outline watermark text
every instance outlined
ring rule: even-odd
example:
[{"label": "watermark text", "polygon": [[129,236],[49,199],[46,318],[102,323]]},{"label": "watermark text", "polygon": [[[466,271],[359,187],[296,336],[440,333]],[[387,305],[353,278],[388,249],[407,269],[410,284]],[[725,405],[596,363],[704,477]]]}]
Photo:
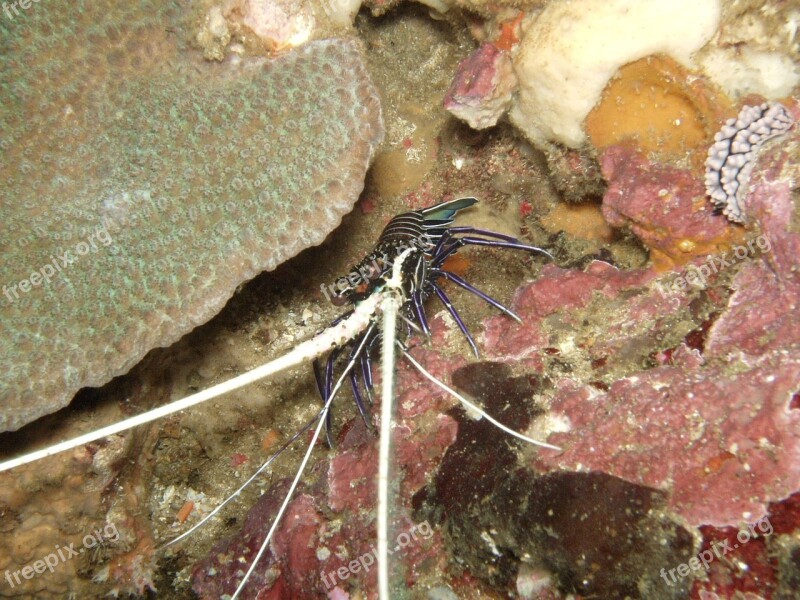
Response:
[{"label": "watermark text", "polygon": [[40,2],[37,0],[15,0],[11,2],[3,2],[2,5],[3,11],[8,19],[13,20],[15,16],[19,16],[21,7],[22,10],[28,10],[32,4]]},{"label": "watermark text", "polygon": [[[391,268],[393,257],[387,254],[379,255],[374,252],[372,261],[364,261],[350,272],[347,276],[339,278],[333,285],[320,284],[320,289],[327,300],[336,305],[340,305],[346,302],[345,293],[349,290],[355,289],[363,285],[365,286],[376,279],[386,270]],[[395,248],[397,257],[406,250],[416,248],[424,252],[430,251],[435,245],[431,237],[426,234],[420,236],[399,244]]]},{"label": "watermark text", "polygon": [[3,285],[2,291],[10,304],[20,298],[20,293],[29,293],[33,287],[49,284],[52,278],[74,263],[78,261],[81,256],[87,255],[90,251],[96,253],[98,249],[98,244],[109,246],[113,241],[105,225],[101,225],[96,228],[95,232],[89,235],[85,240],[78,243],[72,248],[50,256],[51,261],[43,265],[37,270],[33,271],[29,277],[11,285]]},{"label": "watermark text", "polygon": [[711,564],[715,559],[719,559],[753,539],[759,537],[759,535],[768,536],[773,533],[773,527],[767,516],[757,521],[740,530],[736,535],[736,542],[725,539],[712,543],[710,548],[704,550],[697,555],[689,559],[688,563],[683,563],[672,569],[661,568],[660,575],[667,585],[671,586],[694,572],[698,572],[702,569],[709,571]]},{"label": "watermark text", "polygon": [[766,235],[762,234],[755,238],[748,241],[746,245],[737,245],[729,252],[725,252],[720,255],[710,255],[702,264],[688,266],[685,273],[676,277],[666,284],[659,284],[662,293],[669,290],[676,293],[686,289],[690,286],[700,288],[706,287],[709,278],[725,269],[730,267],[748,257],[756,255],[756,248],[763,253],[768,253],[771,249],[771,244]]},{"label": "watermark text", "polygon": [[53,552],[14,571],[5,570],[5,579],[12,588],[22,584],[22,580],[30,580],[48,570],[53,573],[58,565],[66,562],[90,549],[107,542],[118,542],[120,535],[114,524],[110,523],[103,528],[87,534],[82,538],[82,547],[76,550],[74,542],[64,546],[56,545]]},{"label": "watermark text", "polygon": [[[343,581],[349,578],[351,574],[354,575],[362,571],[368,572],[378,559],[377,549],[373,546],[371,551],[328,573],[321,573],[322,578],[327,590],[337,585],[337,575],[339,581]],[[398,534],[395,547],[387,549],[389,555],[407,547],[421,538],[426,539],[430,538],[434,532],[427,521],[423,522],[413,526],[409,531]]]}]

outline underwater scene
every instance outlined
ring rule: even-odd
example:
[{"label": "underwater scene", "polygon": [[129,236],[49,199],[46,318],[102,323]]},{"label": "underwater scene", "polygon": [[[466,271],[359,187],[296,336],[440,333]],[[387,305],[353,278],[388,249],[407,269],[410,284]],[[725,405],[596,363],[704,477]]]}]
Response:
[{"label": "underwater scene", "polygon": [[790,600],[800,592],[800,1],[779,0],[4,0],[0,10],[0,598],[64,599],[595,600]]}]

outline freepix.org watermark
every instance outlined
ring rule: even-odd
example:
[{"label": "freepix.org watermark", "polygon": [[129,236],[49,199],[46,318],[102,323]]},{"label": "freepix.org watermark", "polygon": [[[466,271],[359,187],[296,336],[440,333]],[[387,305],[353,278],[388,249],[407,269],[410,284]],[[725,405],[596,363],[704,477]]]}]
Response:
[{"label": "freepix.org watermark", "polygon": [[[362,571],[367,572],[378,561],[377,549],[373,546],[370,552],[362,555],[348,564],[328,573],[320,573],[327,590],[329,590],[337,584],[337,575],[339,581],[343,581],[356,574]],[[433,532],[427,520],[414,526],[409,530],[398,535],[394,549],[388,549],[389,555],[407,547],[421,538],[426,540],[432,536]]]},{"label": "freepix.org watermark", "polygon": [[111,523],[106,525],[103,529],[98,529],[83,536],[82,547],[76,550],[74,542],[63,547],[57,544],[53,552],[14,571],[5,570],[5,579],[12,589],[17,585],[21,585],[23,580],[30,580],[49,570],[52,574],[58,566],[82,554],[87,550],[108,542],[116,542],[120,539],[120,535],[115,525]]},{"label": "freepix.org watermark", "polygon": [[670,586],[694,572],[698,572],[702,569],[709,571],[711,564],[715,559],[719,559],[753,539],[757,538],[761,535],[768,536],[773,533],[773,528],[767,516],[762,518],[737,532],[736,542],[725,540],[713,542],[711,548],[704,550],[696,556],[692,557],[687,563],[683,563],[672,569],[661,568],[660,574],[666,584]]},{"label": "freepix.org watermark", "polygon": [[29,292],[35,287],[49,284],[54,277],[84,256],[98,251],[98,245],[109,246],[113,241],[105,225],[100,225],[86,239],[79,242],[73,247],[51,256],[51,261],[43,265],[37,270],[33,271],[29,277],[11,285],[3,285],[2,290],[9,303],[12,303],[20,298],[20,293],[24,294]]},{"label": "freepix.org watermark", "polygon": [[11,2],[2,2],[2,8],[4,13],[8,19],[12,19],[20,14],[20,8],[23,10],[27,10],[34,4],[39,2],[39,0],[16,0]]},{"label": "freepix.org watermark", "polygon": [[[342,304],[342,294],[349,289],[356,288],[360,285],[366,284],[375,279],[386,269],[391,267],[391,256],[380,256],[375,258],[369,263],[351,271],[347,276],[339,278],[333,285],[320,284],[320,289],[327,300],[337,305]],[[423,234],[417,238],[396,245],[396,257],[409,248],[417,248],[426,252],[432,249],[435,245],[431,237],[426,234]]]},{"label": "freepix.org watermark", "polygon": [[749,256],[754,257],[758,249],[761,253],[768,253],[771,249],[771,244],[766,235],[762,234],[757,237],[748,241],[746,245],[737,245],[730,252],[726,252],[719,255],[710,255],[701,265],[689,265],[684,273],[665,283],[658,284],[663,292],[668,290],[674,292],[686,289],[690,286],[701,288],[707,285],[709,277],[742,261]]}]

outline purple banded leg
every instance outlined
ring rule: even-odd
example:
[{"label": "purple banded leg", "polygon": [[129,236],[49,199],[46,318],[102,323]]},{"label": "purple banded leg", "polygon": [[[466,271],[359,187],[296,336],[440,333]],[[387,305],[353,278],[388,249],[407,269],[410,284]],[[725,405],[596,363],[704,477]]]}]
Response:
[{"label": "purple banded leg", "polygon": [[371,390],[374,389],[374,384],[372,366],[372,358],[373,346],[381,341],[381,337],[380,332],[377,332],[370,341],[366,349],[366,355],[367,369],[365,373],[369,380],[368,386],[367,388],[371,396]]},{"label": "purple banded leg", "polygon": [[371,394],[372,382],[371,363],[369,359],[368,350],[366,349],[361,355],[361,370],[364,386],[370,406],[373,404],[373,399]]},{"label": "purple banded leg", "polygon": [[436,256],[447,241],[454,239],[454,234],[459,233],[464,233],[482,235],[509,242],[520,243],[518,239],[512,236],[489,230],[482,229],[469,226],[455,226],[447,229],[438,242],[436,246],[430,254]]},{"label": "purple banded leg", "polygon": [[448,271],[441,269],[431,269],[431,273],[442,276],[463,288],[473,293],[481,298],[485,301],[519,322],[522,320],[512,311],[500,303],[471,285],[458,276]]},{"label": "purple banded leg", "polygon": [[473,238],[469,236],[457,239],[464,241],[464,244],[469,244],[504,247],[522,249],[538,252],[547,256],[553,260],[556,260],[549,252],[541,248],[522,243],[516,238],[512,236],[489,230],[467,226],[458,226],[449,228],[448,233],[452,234],[459,233],[463,233],[481,235],[512,243],[514,245],[506,246],[498,244],[490,244],[491,240],[484,240],[481,238]]},{"label": "purple banded leg", "polygon": [[[322,399],[323,406],[327,403],[331,388],[331,379],[328,374],[332,368],[332,352],[328,359],[326,365],[326,372],[324,376],[321,372],[319,361],[315,359],[312,364],[318,391]],[[331,425],[330,417],[332,411],[328,411],[326,418],[326,437],[329,448],[332,448]]]},{"label": "purple banded leg", "polygon": [[358,376],[354,368],[349,375],[352,390],[358,410],[368,430],[370,427],[367,410],[365,406],[360,392],[358,380]]},{"label": "purple banded leg", "polygon": [[354,311],[352,310],[351,310],[341,315],[332,321],[328,326],[329,327],[336,325],[346,319],[352,315]]},{"label": "purple banded leg", "polygon": [[452,228],[449,228],[441,235],[436,245],[429,253],[433,256],[437,256],[446,242],[452,238],[452,234],[450,232]]},{"label": "purple banded leg", "polygon": [[447,242],[437,246],[437,249],[436,253],[432,254],[431,265],[432,268],[436,268],[441,267],[444,262],[463,245],[458,239],[454,239],[449,236],[443,236],[443,240],[447,237]]},{"label": "purple banded leg", "polygon": [[[341,350],[336,348],[329,354],[326,366],[324,384],[323,404],[326,404],[330,397],[332,391],[334,364],[339,355]],[[326,431],[326,440],[329,448],[334,448],[334,444],[332,432],[332,410],[328,410],[325,423]]]},{"label": "purple banded leg", "polygon": [[368,334],[370,338],[365,347],[361,355],[362,367],[362,374],[364,381],[364,385],[370,405],[373,405],[372,390],[374,386],[372,372],[372,359],[371,355],[374,344],[381,338],[377,331],[377,325],[371,324],[368,330]]},{"label": "purple banded leg", "polygon": [[421,328],[426,337],[430,337],[430,330],[422,303],[421,298],[421,292],[418,291],[413,293],[411,297],[415,312]]},{"label": "purple banded leg", "polygon": [[330,397],[332,391],[333,379],[333,374],[335,362],[342,350],[336,347],[329,355],[327,360],[325,372],[323,402],[326,403]]},{"label": "purple banded leg", "polygon": [[554,258],[550,253],[543,249],[518,242],[487,240],[480,238],[465,237],[455,239],[449,245],[434,256],[432,263],[432,267],[440,267],[446,259],[460,248],[467,245],[473,245],[505,248],[525,250],[536,252],[543,254],[554,260]]},{"label": "purple banded leg", "polygon": [[411,308],[408,312],[408,316],[402,311],[397,314],[406,326],[406,337],[410,337],[413,333],[417,333],[424,336],[425,334],[421,327],[413,320],[415,316],[413,308],[413,301],[411,304]]},{"label": "purple banded leg", "polygon": [[[330,354],[326,363],[326,369],[324,379],[320,369],[319,361],[315,359],[312,364],[317,387],[324,405],[326,403],[330,395],[332,388],[333,364],[339,352],[335,350]],[[353,312],[352,310],[338,317],[330,323],[329,327],[336,325],[351,315]]]},{"label": "purple banded leg", "polygon": [[315,359],[312,363],[313,371],[318,391],[320,396],[323,400],[323,404],[326,402],[325,398],[324,387],[323,375],[322,375],[318,359]]},{"label": "purple banded leg", "polygon": [[455,241],[451,240],[448,245],[441,248],[437,254],[433,255],[431,266],[435,268],[440,266],[454,253],[463,245]]},{"label": "purple banded leg", "polygon": [[[368,412],[364,404],[362,396],[359,387],[357,369],[353,368],[350,372],[350,379],[354,397],[357,407],[367,428],[370,429],[370,425]],[[354,344],[350,356],[350,362],[354,364],[357,360],[361,365],[363,370],[363,356],[365,349],[361,347],[372,331],[372,326],[361,336],[360,336]],[[362,350],[359,352],[359,347]]]},{"label": "purple banded leg", "polygon": [[439,286],[434,283],[431,283],[432,288],[450,314],[454,319],[459,328],[467,339],[475,354],[476,358],[480,358],[479,352],[476,344],[472,336],[460,317],[460,316],[447,295]]}]

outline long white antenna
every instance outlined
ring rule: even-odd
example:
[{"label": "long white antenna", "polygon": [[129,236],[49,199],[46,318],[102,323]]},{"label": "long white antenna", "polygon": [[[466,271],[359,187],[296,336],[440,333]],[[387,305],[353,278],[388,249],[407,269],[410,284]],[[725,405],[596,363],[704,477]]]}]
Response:
[{"label": "long white antenna", "polygon": [[237,497],[286,450],[321,417],[324,410],[324,406],[319,412],[290,438],[272,455],[234,492],[227,497],[224,501],[219,504],[208,514],[192,527],[175,538],[162,545],[158,550],[164,549],[177,543],[191,535],[191,534],[210,520],[228,504]]},{"label": "long white antenna", "polygon": [[397,256],[393,265],[392,277],[386,282],[384,290],[387,295],[382,306],[383,316],[382,339],[382,390],[378,474],[377,535],[378,565],[378,600],[390,600],[389,587],[389,554],[388,550],[389,520],[389,476],[391,449],[391,435],[394,416],[394,382],[395,344],[398,312],[403,303],[402,268],[405,257],[413,251],[409,249]]},{"label": "long white antenna", "polygon": [[389,509],[389,473],[391,450],[391,436],[394,413],[394,390],[395,336],[399,303],[396,297],[390,297],[384,305],[383,310],[382,353],[382,395],[379,446],[377,543],[378,555],[378,587],[380,600],[389,600],[389,567],[388,563]]},{"label": "long white antenna", "polygon": [[340,346],[352,339],[366,328],[384,300],[384,295],[379,293],[368,297],[355,308],[351,316],[299,345],[288,353],[272,361],[227,381],[177,401],[74,438],[0,463],[0,472],[8,470],[94,441],[158,419],[222,395],[283,370],[323,355],[335,346]]},{"label": "long white antenna", "polygon": [[478,406],[470,401],[438,379],[430,373],[401,346],[401,350],[406,359],[422,373],[427,378],[443,389],[469,408],[488,420],[494,425],[506,433],[533,445],[559,451],[563,449],[554,445],[532,439],[506,426],[495,419]]},{"label": "long white antenna", "polygon": [[[406,256],[411,253],[411,248],[398,255],[393,265],[393,274],[382,290],[369,298],[375,300],[370,317],[378,307],[384,314],[383,349],[385,353],[382,358],[383,392],[379,464],[378,540],[379,558],[379,599],[390,600],[388,593],[388,569],[387,565],[388,549],[387,539],[388,521],[388,479],[389,445],[392,417],[392,394],[394,358],[394,342],[398,309],[402,304],[402,265]],[[231,599],[236,600],[239,596],[267,547],[289,503],[320,434],[331,404],[343,381],[356,364],[356,359],[364,349],[369,336],[365,336],[360,345],[355,351],[352,358],[339,378],[323,408],[311,442],[292,483],[264,541]],[[388,352],[386,348],[386,338],[391,338]],[[383,532],[383,550],[381,553],[381,532]],[[383,480],[380,473],[384,473]],[[361,329],[366,328],[366,323]]]},{"label": "long white antenna", "polygon": [[356,358],[363,349],[369,337],[365,336],[350,362],[339,378],[324,406],[319,417],[319,421],[307,450],[281,506],[273,521],[269,531],[259,550],[230,600],[236,600],[242,591],[266,549],[288,506],[318,439],[330,408],[332,402],[346,377],[355,365]]}]

